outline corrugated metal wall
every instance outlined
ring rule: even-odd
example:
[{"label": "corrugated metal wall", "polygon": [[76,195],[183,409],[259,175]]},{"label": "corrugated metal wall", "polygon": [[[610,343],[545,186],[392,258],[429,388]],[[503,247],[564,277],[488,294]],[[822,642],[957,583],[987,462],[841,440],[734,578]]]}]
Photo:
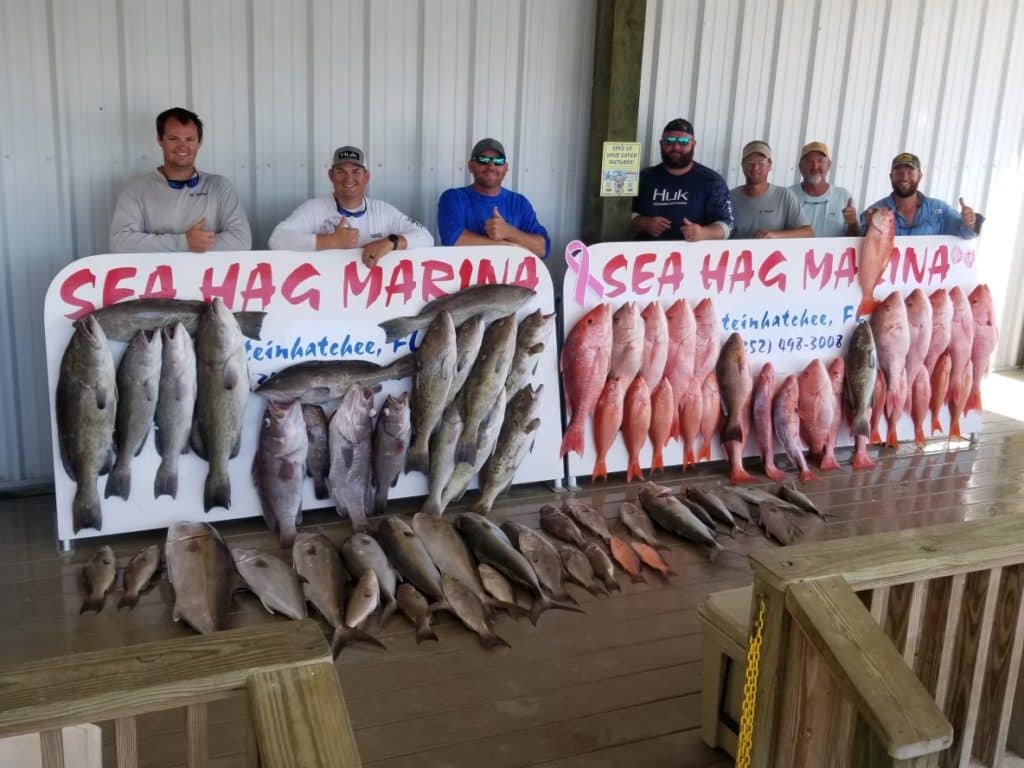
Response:
[{"label": "corrugated metal wall", "polygon": [[127,0],[0,0],[0,129],[0,297],[5,318],[0,335],[0,487],[42,481],[52,476],[49,421],[41,321],[43,297],[51,277],[73,258],[107,251],[112,204],[123,181],[161,163],[152,118],[169,105],[191,106],[207,126],[198,165],[232,179],[254,226],[254,246],[262,249],[273,226],[305,198],[330,191],[326,171],[333,148],[346,142],[364,147],[373,169],[369,194],[390,201],[435,230],[436,200],[444,189],[468,182],[464,162],[473,141],[487,134],[502,139],[511,156],[507,185],[528,195],[551,234],[556,257],[581,226],[596,5],[590,0]]},{"label": "corrugated metal wall", "polygon": [[741,183],[740,152],[744,143],[757,137],[769,140],[774,152],[773,182],[786,185],[799,181],[798,152],[807,140],[824,140],[833,154],[832,182],[850,190],[861,209],[889,193],[888,168],[893,156],[906,149],[919,155],[925,167],[921,191],[956,205],[959,196],[988,217],[979,246],[979,270],[1002,310],[1002,337],[996,360],[1000,368],[1019,364],[1024,313],[1024,103],[1020,95],[1024,72],[1024,8],[1019,0],[853,0],[647,0],[639,133],[648,161],[660,162],[657,141],[664,123],[675,116],[691,117],[697,132],[697,160],[721,172],[731,186]]}]

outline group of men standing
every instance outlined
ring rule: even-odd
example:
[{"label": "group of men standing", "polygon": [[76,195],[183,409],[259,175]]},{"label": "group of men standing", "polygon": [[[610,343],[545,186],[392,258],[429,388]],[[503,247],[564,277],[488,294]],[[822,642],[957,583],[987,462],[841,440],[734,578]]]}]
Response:
[{"label": "group of men standing", "polygon": [[[828,183],[831,161],[827,144],[815,140],[802,147],[799,166],[803,181],[787,188],[769,183],[773,151],[765,140],[750,141],[743,149],[741,163],[745,183],[730,190],[721,175],[695,161],[696,137],[691,122],[678,117],[665,125],[660,142],[662,163],[642,170],[629,230],[639,239],[696,241],[733,238],[834,237],[861,234],[864,224],[847,189]],[[203,139],[203,123],[195,113],[177,106],[156,117],[157,141],[163,153],[163,165],[131,181],[119,194],[111,223],[110,248],[112,252],[248,250],[253,246],[250,225],[230,182],[223,176],[198,171],[195,161]],[[361,249],[363,264],[373,267],[391,251],[433,246],[435,237],[424,227],[392,205],[364,194],[372,175],[363,149],[344,145],[333,152],[328,173],[333,193],[307,200],[275,227],[268,241],[272,250]],[[502,186],[510,165],[503,144],[489,137],[474,144],[467,165],[474,183],[445,191],[439,199],[437,221],[440,243],[447,246],[515,244],[546,259],[551,240],[527,198]],[[979,232],[984,218],[960,201],[960,210],[918,192],[922,165],[914,154],[902,153],[893,158],[890,175],[893,193],[872,205],[894,208],[897,235],[947,234],[971,239]]]},{"label": "group of men standing", "polygon": [[[249,222],[228,179],[196,169],[196,157],[203,139],[203,124],[197,114],[179,107],[166,110],[156,117],[157,141],[163,152],[163,165],[131,182],[119,193],[111,225],[110,250],[115,253],[169,251],[250,250],[253,244]],[[275,227],[268,241],[271,249],[306,251],[333,249],[361,249],[363,263],[371,267],[392,251],[433,246],[434,238],[426,228],[390,204],[364,194],[372,175],[362,148],[344,145],[333,152],[328,173],[333,192],[304,202]],[[448,190],[441,196],[438,208],[438,227],[442,245],[518,244],[545,259],[550,250],[550,239],[527,198],[502,186],[510,164],[501,142],[487,137],[474,145],[468,164],[473,184]]]},{"label": "group of men standing", "polygon": [[[745,183],[729,190],[721,174],[695,161],[696,138],[691,122],[678,117],[665,125],[660,142],[662,162],[640,172],[638,196],[634,198],[631,231],[638,239],[665,240],[689,240],[859,236],[865,227],[848,190],[828,183],[831,161],[828,145],[820,141],[812,141],[801,148],[799,165],[802,181],[787,188],[767,181],[772,168],[772,148],[762,139],[745,144],[740,160]],[[873,204],[870,208],[887,207],[895,209],[896,235],[956,235],[965,239],[977,236],[984,220],[960,199],[960,211],[917,190],[922,176],[920,159],[911,153],[901,153],[892,160],[890,175],[892,193]]]}]

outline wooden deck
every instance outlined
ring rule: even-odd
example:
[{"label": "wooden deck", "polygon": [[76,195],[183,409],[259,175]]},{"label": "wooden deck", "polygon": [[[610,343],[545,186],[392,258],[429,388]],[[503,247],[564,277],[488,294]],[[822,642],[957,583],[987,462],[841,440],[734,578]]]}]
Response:
[{"label": "wooden deck", "polygon": [[[746,559],[725,554],[712,564],[694,550],[678,545],[666,557],[678,574],[665,583],[652,574],[646,584],[633,585],[621,576],[622,592],[600,599],[573,587],[587,614],[547,612],[536,627],[501,616],[495,628],[513,647],[485,652],[472,636],[444,616],[438,618],[439,643],[416,646],[411,627],[398,617],[378,632],[388,651],[352,646],[344,651],[337,664],[364,764],[376,768],[475,767],[606,768],[612,766],[728,766],[732,761],[702,745],[698,732],[701,654],[696,604],[709,592],[751,582]],[[82,544],[71,555],[56,554],[52,495],[0,500],[0,647],[5,664],[177,636],[190,631],[171,621],[170,589],[166,583],[144,596],[135,612],[115,612],[116,596],[100,615],[79,615],[78,568],[99,543],[110,543],[123,560],[141,545],[163,539],[159,534],[136,534]],[[950,450],[938,442],[918,453],[908,447],[886,453],[877,471],[852,473],[848,466],[807,486],[806,491],[832,518],[807,530],[808,538],[833,538],[1017,512],[1024,501],[1024,423],[988,413],[979,443]],[[245,766],[250,742],[240,703],[229,701],[212,706],[210,746],[216,767]],[[184,764],[183,717],[153,715],[140,718],[140,764],[160,768]],[[536,526],[538,506],[557,498],[545,488],[518,489],[499,504],[495,519],[514,518]],[[255,519],[218,526],[230,545],[277,547]],[[615,481],[578,494],[613,515],[620,500],[636,490]],[[231,626],[281,620],[267,615],[251,594],[237,595]],[[306,525],[318,525],[338,543],[347,535],[348,527],[327,511],[307,516]],[[740,554],[771,545],[759,536],[741,536],[725,544]],[[687,475],[688,482],[719,484],[724,480],[721,464]],[[105,765],[113,765],[113,729],[104,726]],[[670,474],[660,481],[677,487],[680,476]]]}]

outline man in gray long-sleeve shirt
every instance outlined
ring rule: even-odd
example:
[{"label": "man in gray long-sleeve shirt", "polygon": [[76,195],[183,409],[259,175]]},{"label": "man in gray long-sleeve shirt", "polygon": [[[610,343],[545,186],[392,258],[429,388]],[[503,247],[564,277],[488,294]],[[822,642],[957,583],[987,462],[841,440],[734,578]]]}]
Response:
[{"label": "man in gray long-sleeve shirt", "polygon": [[163,112],[156,118],[157,140],[163,152],[164,165],[131,181],[119,194],[112,220],[110,234],[110,251],[116,253],[192,251],[198,253],[209,251],[249,250],[252,246],[251,230],[245,214],[229,181],[222,176],[197,172],[194,162],[202,141],[203,127],[200,118],[191,111],[176,107]]}]

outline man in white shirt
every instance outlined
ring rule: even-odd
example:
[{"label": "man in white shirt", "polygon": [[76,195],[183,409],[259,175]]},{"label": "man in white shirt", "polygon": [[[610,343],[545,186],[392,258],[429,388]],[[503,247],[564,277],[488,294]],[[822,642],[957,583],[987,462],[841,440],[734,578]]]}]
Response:
[{"label": "man in white shirt", "polygon": [[269,249],[301,251],[362,248],[362,261],[368,268],[378,264],[384,256],[394,250],[430,247],[434,244],[433,236],[421,225],[388,203],[364,196],[364,191],[371,177],[362,149],[351,146],[343,146],[334,151],[328,175],[333,185],[333,194],[312,199],[303,203],[274,229],[269,239]]},{"label": "man in white shirt", "polygon": [[224,176],[197,171],[195,161],[203,139],[203,123],[195,113],[183,108],[176,107],[163,111],[156,119],[157,140],[163,154],[163,165],[129,182],[117,198],[110,229],[110,249],[112,253],[233,251],[252,249],[250,224],[231,184]]},{"label": "man in white shirt", "polygon": [[798,200],[805,215],[809,221],[816,237],[860,236],[858,212],[847,189],[829,184],[828,177],[832,165],[827,144],[813,140],[801,149],[799,165],[802,181],[789,188]]}]

